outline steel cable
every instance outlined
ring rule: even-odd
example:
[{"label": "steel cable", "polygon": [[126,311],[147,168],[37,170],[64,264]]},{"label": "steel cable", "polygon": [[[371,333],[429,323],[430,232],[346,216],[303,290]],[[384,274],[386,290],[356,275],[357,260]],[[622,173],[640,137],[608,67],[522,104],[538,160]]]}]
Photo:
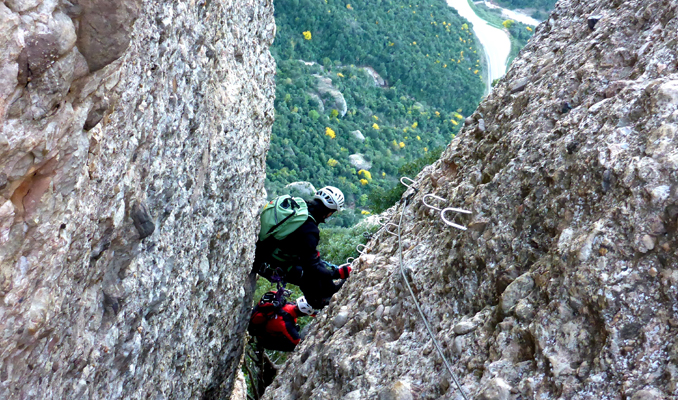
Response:
[{"label": "steel cable", "polygon": [[402,278],[406,285],[409,292],[420,315],[431,338],[435,346],[454,382],[465,400],[469,400],[462,388],[458,380],[440,346],[434,334],[429,322],[422,309],[413,291],[405,273],[403,262],[402,241],[401,229],[403,216],[409,203],[409,198],[406,198],[403,209],[400,215],[399,221],[397,225],[398,229],[397,233],[399,254],[399,265]]}]

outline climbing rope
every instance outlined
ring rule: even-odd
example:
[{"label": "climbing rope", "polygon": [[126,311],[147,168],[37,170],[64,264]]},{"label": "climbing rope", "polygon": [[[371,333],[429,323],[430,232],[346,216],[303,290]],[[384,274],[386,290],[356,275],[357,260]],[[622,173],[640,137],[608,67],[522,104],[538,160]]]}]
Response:
[{"label": "climbing rope", "polygon": [[[411,188],[415,191],[405,198],[403,210],[401,212],[397,227],[397,231],[399,255],[399,265],[402,278],[405,283],[417,309],[436,348],[459,391],[465,400],[469,400],[462,388],[445,355],[444,354],[440,345],[434,334],[429,322],[420,305],[420,304],[413,291],[405,273],[403,262],[402,239],[401,229],[403,216],[411,199],[419,190],[403,182],[405,178],[414,184],[415,182],[408,178],[403,177],[400,182],[409,188]],[[444,218],[444,210],[440,215],[447,224],[466,231],[465,227],[455,224],[454,225]],[[451,209],[458,212],[471,213],[465,210]],[[424,203],[431,208],[428,204]],[[391,233],[388,229],[387,232]]]}]

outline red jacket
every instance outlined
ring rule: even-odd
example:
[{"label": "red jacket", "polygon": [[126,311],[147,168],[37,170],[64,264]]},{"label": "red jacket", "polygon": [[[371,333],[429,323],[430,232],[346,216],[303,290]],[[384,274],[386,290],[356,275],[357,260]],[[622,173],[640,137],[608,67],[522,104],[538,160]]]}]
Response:
[{"label": "red jacket", "polygon": [[282,351],[293,351],[296,346],[300,341],[299,328],[297,324],[297,318],[304,314],[300,312],[295,303],[287,303],[279,312],[272,316],[269,316],[260,311],[258,305],[253,311],[249,328],[250,332],[254,332],[260,344],[266,349]]}]

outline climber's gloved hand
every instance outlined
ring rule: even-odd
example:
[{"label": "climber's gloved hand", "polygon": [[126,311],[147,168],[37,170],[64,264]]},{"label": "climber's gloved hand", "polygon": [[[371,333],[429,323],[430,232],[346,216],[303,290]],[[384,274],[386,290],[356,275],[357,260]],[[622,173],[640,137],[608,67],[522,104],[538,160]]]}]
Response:
[{"label": "climber's gloved hand", "polygon": [[350,265],[344,265],[340,267],[339,266],[337,271],[339,280],[340,279],[347,279],[349,276],[352,270]]}]

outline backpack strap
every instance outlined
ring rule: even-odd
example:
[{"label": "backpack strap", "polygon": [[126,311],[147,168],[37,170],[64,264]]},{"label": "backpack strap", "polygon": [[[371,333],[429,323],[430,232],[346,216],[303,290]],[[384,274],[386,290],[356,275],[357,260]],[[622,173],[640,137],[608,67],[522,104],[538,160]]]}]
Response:
[{"label": "backpack strap", "polygon": [[287,216],[268,230],[267,235],[269,235],[273,232],[279,227],[287,221],[287,220],[296,215],[296,210],[294,209],[298,209],[302,207],[296,202],[295,202],[293,198],[286,198],[282,203],[284,206],[288,201],[290,204],[290,206],[293,211],[292,213]]}]

